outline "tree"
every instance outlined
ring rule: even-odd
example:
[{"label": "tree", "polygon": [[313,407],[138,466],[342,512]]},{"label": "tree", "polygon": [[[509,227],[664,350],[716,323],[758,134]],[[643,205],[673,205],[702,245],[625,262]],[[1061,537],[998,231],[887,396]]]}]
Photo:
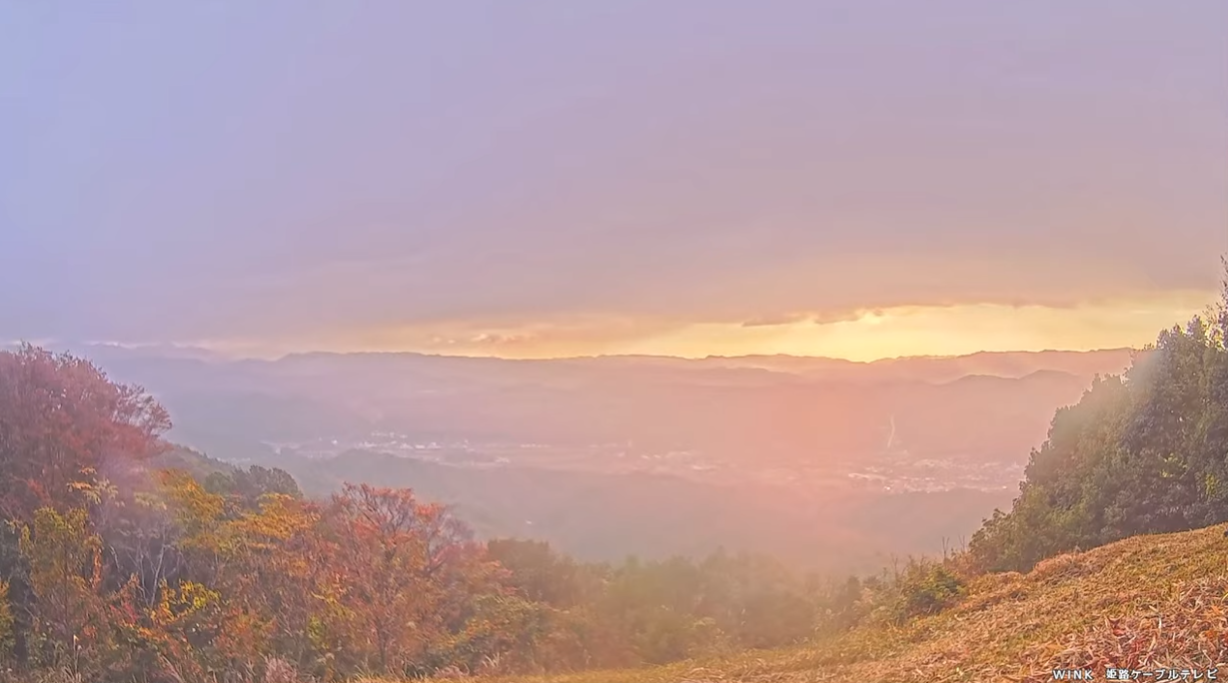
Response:
[{"label": "tree", "polygon": [[362,664],[381,671],[404,673],[434,644],[462,629],[472,595],[492,587],[490,565],[485,563],[480,546],[473,543],[468,528],[439,505],[419,503],[411,491],[348,485],[334,499],[324,519],[326,562],[336,573],[325,581],[321,595],[330,606],[332,637],[345,637]]},{"label": "tree", "polygon": [[114,383],[92,363],[67,354],[57,354],[25,344],[15,352],[0,352],[0,515],[8,519],[28,521],[39,507],[50,506],[61,510],[84,504],[88,487],[128,461],[146,459],[161,448],[159,437],[171,426],[167,411],[139,387]]},{"label": "tree", "polygon": [[8,655],[14,633],[15,622],[9,600],[9,586],[7,582],[0,580],[0,662]]},{"label": "tree", "polygon": [[1031,456],[1019,494],[1009,513],[996,512],[973,537],[969,547],[970,565],[978,569],[1027,571],[1039,560],[1061,552],[1105,544],[1132,535],[1184,530],[1228,520],[1228,349],[1228,265],[1226,261],[1221,301],[1204,316],[1196,316],[1185,325],[1161,331],[1155,343],[1137,353],[1125,375],[1096,380],[1077,405],[1056,411],[1047,441]]},{"label": "tree", "polygon": [[557,554],[547,542],[516,539],[492,539],[486,545],[488,558],[496,562],[508,572],[504,582],[527,600],[544,603],[565,609],[579,604],[591,589],[591,582],[587,582],[582,570],[573,559]]},{"label": "tree", "polygon": [[83,653],[88,656],[107,647],[109,634],[105,632],[105,607],[99,591],[102,581],[101,542],[90,530],[85,509],[74,509],[62,514],[53,508],[45,507],[36,511],[32,525],[23,529],[20,544],[22,554],[29,563],[29,582],[36,600],[32,608],[35,631],[40,637],[41,652],[44,662],[53,666],[62,666],[70,662],[77,666]]},{"label": "tree", "polygon": [[234,500],[239,508],[254,509],[259,506],[261,498],[267,494],[278,494],[301,500],[303,495],[296,481],[285,471],[277,468],[267,469],[253,464],[248,470],[236,469],[229,472],[212,472],[204,480],[205,488],[212,493],[220,494]]}]

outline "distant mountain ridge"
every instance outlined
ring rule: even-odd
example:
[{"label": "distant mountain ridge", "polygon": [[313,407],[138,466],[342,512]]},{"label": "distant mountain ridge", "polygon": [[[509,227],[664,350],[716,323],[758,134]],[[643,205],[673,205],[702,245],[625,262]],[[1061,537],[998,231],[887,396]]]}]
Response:
[{"label": "distant mountain ridge", "polygon": [[564,367],[638,366],[660,368],[753,369],[816,376],[859,372],[877,374],[886,372],[913,377],[978,374],[1017,378],[1041,370],[1054,370],[1081,376],[1119,373],[1127,367],[1136,349],[1122,348],[1081,351],[1052,350],[1034,351],[990,351],[948,356],[908,356],[861,361],[819,356],[773,355],[715,356],[692,358],[661,355],[607,355],[564,357],[548,359],[520,359],[480,356],[459,356],[413,352],[351,352],[317,351],[286,354],[276,359],[230,358],[208,349],[168,345],[134,346],[83,343],[55,347],[77,352],[101,362],[137,359],[173,359],[225,364],[299,366],[331,362],[425,364],[466,365],[472,367],[542,367],[550,365]]},{"label": "distant mountain ridge", "polygon": [[[314,353],[289,355],[277,360],[222,360],[174,350],[100,346],[77,349],[120,380],[144,385],[171,408],[181,435],[224,434],[227,443],[335,437],[381,430],[415,434],[426,439],[467,439],[574,444],[632,441],[646,448],[707,450],[728,457],[766,461],[780,459],[821,461],[839,454],[873,453],[881,447],[883,427],[893,415],[903,440],[918,454],[963,453],[973,457],[1020,460],[1043,439],[1054,408],[1076,402],[1095,375],[1119,373],[1129,364],[1132,351],[982,353],[949,358],[905,358],[864,363],[835,359],[783,356],[691,359],[651,356],[613,356],[548,360],[517,360],[400,353]],[[954,441],[937,426],[959,434]]]}]

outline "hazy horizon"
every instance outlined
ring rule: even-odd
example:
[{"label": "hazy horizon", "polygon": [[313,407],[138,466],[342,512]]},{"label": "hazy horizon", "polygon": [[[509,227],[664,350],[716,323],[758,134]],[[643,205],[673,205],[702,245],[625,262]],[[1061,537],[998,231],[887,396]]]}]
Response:
[{"label": "hazy horizon", "polygon": [[612,359],[668,359],[689,361],[757,358],[792,358],[802,360],[829,360],[861,365],[904,360],[944,360],[964,358],[980,355],[998,355],[1093,354],[1140,350],[1145,344],[1083,349],[1040,348],[1036,349],[996,349],[946,354],[915,354],[857,359],[823,355],[787,353],[764,353],[687,355],[642,353],[603,353],[586,355],[536,356],[507,356],[488,353],[449,353],[445,351],[422,351],[398,349],[384,350],[362,350],[308,349],[278,352],[254,353],[240,349],[221,350],[198,345],[175,343],[132,343],[101,341],[80,341],[45,339],[17,339],[0,343],[0,348],[15,348],[24,343],[57,351],[62,350],[88,358],[91,350],[104,349],[118,349],[134,353],[151,352],[202,354],[229,361],[254,360],[274,361],[295,356],[310,355],[413,355],[439,358],[554,361]]},{"label": "hazy horizon", "polygon": [[22,294],[0,300],[0,323],[6,338],[189,344],[233,354],[267,356],[296,351],[400,351],[521,358],[640,354],[693,357],[780,353],[856,360],[983,351],[1135,347],[1203,309],[1216,296],[1220,254],[1228,252],[1228,35],[1228,4],[1211,0],[1164,4],[1038,2],[1010,6],[948,0],[935,3],[780,3],[752,8],[739,3],[478,5],[417,7],[394,2],[168,5],[117,3],[65,12],[43,4],[9,3],[0,10],[0,287]]}]

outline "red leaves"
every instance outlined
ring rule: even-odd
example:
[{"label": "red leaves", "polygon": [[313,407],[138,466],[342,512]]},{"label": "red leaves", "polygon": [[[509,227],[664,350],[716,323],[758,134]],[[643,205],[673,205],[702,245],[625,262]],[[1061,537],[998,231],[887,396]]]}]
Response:
[{"label": "red leaves", "polygon": [[154,454],[160,446],[159,436],[171,427],[168,413],[141,388],[114,383],[100,370],[86,360],[26,345],[15,352],[0,352],[0,511],[6,518],[28,520],[38,507],[49,506],[64,509],[81,502],[70,488],[71,483],[89,480],[91,471],[103,476],[126,460],[139,460]]}]

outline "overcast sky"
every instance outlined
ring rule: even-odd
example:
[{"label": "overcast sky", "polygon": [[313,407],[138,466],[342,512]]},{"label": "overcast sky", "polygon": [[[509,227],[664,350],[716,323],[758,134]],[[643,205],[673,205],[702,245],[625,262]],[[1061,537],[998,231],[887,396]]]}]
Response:
[{"label": "overcast sky", "polygon": [[260,354],[307,348],[388,348],[511,355],[788,352],[859,357],[1006,348],[1088,348],[1142,343],[1210,301],[1228,241],[1228,1],[1199,0],[745,2],[702,0],[588,2],[261,2],[7,3],[0,14],[0,338],[201,343]]}]

